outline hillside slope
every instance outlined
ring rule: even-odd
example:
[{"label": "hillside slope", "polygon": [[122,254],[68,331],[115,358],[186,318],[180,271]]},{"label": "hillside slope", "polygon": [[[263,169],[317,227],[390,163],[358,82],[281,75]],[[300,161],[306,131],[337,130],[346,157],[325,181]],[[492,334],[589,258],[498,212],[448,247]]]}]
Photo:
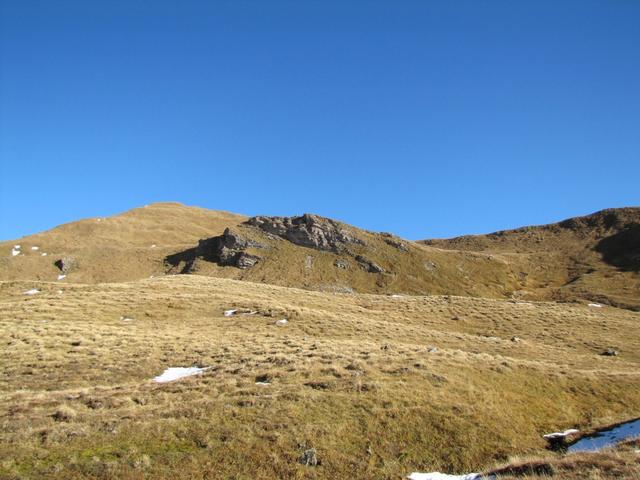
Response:
[{"label": "hillside slope", "polygon": [[496,232],[488,235],[472,235],[443,240],[426,240],[418,243],[448,250],[500,255],[508,261],[518,275],[522,286],[517,295],[529,299],[559,300],[586,299],[626,308],[640,309],[640,207],[603,210],[590,215],[568,219],[557,223]]},{"label": "hillside slope", "polygon": [[370,232],[331,219],[309,214],[296,217],[248,217],[171,203],[152,204],[108,218],[84,219],[15,241],[0,243],[0,280],[31,280],[54,281],[61,275],[67,275],[59,281],[91,283],[128,281],[170,274],[196,274],[332,292],[424,295],[445,294],[498,298],[568,301],[594,301],[632,309],[640,309],[639,243],[640,208],[615,209],[540,227],[529,227],[487,235],[412,242],[387,233]]},{"label": "hillside slope", "polygon": [[[10,241],[0,242],[0,280],[56,280],[58,274],[63,273],[53,263],[60,259],[67,258],[74,260],[68,273],[66,281],[93,283],[134,280],[164,274],[164,258],[171,253],[191,245],[199,239],[222,233],[226,227],[244,221],[246,217],[230,213],[185,206],[178,203],[158,203],[138,208],[114,216],[102,218],[90,218],[65,224],[44,232]],[[16,245],[20,245],[19,254],[12,255]]]}]

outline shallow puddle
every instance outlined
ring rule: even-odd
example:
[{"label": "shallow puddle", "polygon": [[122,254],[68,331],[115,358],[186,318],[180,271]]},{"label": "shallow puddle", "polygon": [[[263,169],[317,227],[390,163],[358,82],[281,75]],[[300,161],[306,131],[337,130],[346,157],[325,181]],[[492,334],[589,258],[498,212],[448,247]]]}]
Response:
[{"label": "shallow puddle", "polygon": [[601,430],[593,434],[584,437],[568,447],[568,452],[572,453],[597,451],[604,448],[611,447],[625,440],[640,436],[640,418],[620,424],[605,430]]}]

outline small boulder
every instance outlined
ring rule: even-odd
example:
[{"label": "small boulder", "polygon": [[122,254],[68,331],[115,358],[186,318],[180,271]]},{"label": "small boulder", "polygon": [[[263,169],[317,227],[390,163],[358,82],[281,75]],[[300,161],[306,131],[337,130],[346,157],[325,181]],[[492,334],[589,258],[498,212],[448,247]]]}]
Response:
[{"label": "small boulder", "polygon": [[349,264],[346,260],[340,259],[336,259],[334,263],[334,264],[337,268],[344,269],[346,269],[345,270],[349,268]]},{"label": "small boulder", "polygon": [[612,348],[608,348],[600,354],[603,356],[617,356],[619,355],[618,351]]},{"label": "small boulder", "polygon": [[305,450],[298,460],[300,464],[307,466],[316,466],[320,465],[320,461],[317,457],[317,452],[315,448],[311,448],[306,450]]},{"label": "small boulder", "polygon": [[65,256],[55,261],[54,264],[62,273],[66,275],[72,270],[77,267],[77,262],[75,258],[69,256]]}]

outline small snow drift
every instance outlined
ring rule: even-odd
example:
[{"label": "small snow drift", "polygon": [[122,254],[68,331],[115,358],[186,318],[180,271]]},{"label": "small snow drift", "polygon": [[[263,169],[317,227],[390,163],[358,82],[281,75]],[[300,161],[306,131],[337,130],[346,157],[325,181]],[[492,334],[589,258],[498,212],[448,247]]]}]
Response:
[{"label": "small snow drift", "polygon": [[409,480],[479,480],[488,479],[491,477],[483,477],[480,473],[475,473],[459,475],[451,475],[438,472],[422,473],[415,472],[410,474],[407,478]]},{"label": "small snow drift", "polygon": [[25,295],[34,295],[39,293],[40,291],[40,290],[33,288],[35,289],[31,289],[24,292]]},{"label": "small snow drift", "polygon": [[588,307],[597,308],[602,308],[602,305],[600,304],[594,303],[590,303],[589,302]]},{"label": "small snow drift", "polygon": [[572,445],[568,447],[568,452],[571,453],[597,451],[605,448],[614,446],[618,443],[625,440],[640,436],[640,418],[620,424],[605,430],[601,430],[593,434],[583,437]]},{"label": "small snow drift", "polygon": [[259,381],[255,382],[255,385],[264,386],[269,386],[270,384],[269,382],[263,381]]},{"label": "small snow drift", "polygon": [[39,249],[39,247],[37,246],[33,246],[32,245],[31,250],[36,251],[40,250]]},{"label": "small snow drift", "polygon": [[57,280],[62,280],[67,277],[66,276],[65,274],[60,274],[57,276]]},{"label": "small snow drift", "polygon": [[548,434],[543,435],[543,438],[548,439],[558,438],[562,438],[579,432],[579,430],[575,429],[569,429],[562,432],[555,432]]},{"label": "small snow drift", "polygon": [[21,253],[20,249],[15,249],[14,247],[11,252],[12,256],[16,256],[20,254]]},{"label": "small snow drift", "polygon": [[229,317],[227,316],[241,315],[245,316],[254,315],[258,313],[258,311],[243,309],[244,310],[234,309],[232,310],[227,310],[223,312],[224,316]]},{"label": "small snow drift", "polygon": [[286,319],[282,319],[275,322],[275,324],[279,326],[283,326],[288,324],[288,320]]},{"label": "small snow drift", "polygon": [[41,253],[41,256],[45,256],[49,255],[45,252]]},{"label": "small snow drift", "polygon": [[200,374],[206,370],[206,368],[192,367],[172,367],[166,369],[162,374],[154,378],[153,381],[157,383],[164,383],[169,382],[183,378],[191,376]]}]

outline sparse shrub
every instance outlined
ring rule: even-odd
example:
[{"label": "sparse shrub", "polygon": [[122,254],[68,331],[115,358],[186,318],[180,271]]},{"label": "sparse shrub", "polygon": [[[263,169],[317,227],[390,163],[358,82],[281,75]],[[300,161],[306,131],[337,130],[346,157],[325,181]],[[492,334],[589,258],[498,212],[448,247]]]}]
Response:
[{"label": "sparse shrub", "polygon": [[62,405],[53,413],[52,417],[57,421],[62,421],[67,422],[72,420],[77,417],[77,413],[74,409],[67,405]]}]

